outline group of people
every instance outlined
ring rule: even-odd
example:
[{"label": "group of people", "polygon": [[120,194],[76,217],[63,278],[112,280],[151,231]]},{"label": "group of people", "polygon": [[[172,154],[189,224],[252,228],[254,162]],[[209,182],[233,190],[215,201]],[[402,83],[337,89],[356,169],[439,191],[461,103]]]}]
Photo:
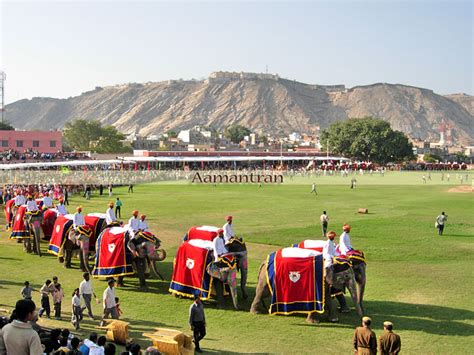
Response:
[{"label": "group of people", "polygon": [[[117,347],[111,342],[107,342],[106,336],[100,336],[96,333],[91,333],[88,338],[82,340],[67,329],[49,329],[40,327],[37,323],[36,304],[30,299],[25,298],[17,301],[10,319],[0,319],[0,355],[38,355],[43,354],[66,355],[113,355],[117,354]],[[141,346],[137,343],[131,342],[126,345],[125,351],[120,355],[137,355],[142,354]],[[151,347],[145,350],[145,355],[159,355],[160,353],[154,348]]]},{"label": "group of people", "polygon": [[[375,332],[371,329],[372,319],[366,316],[362,318],[362,325],[356,328],[353,337],[353,345],[354,353],[360,355],[375,355],[377,352],[377,340]],[[400,353],[401,349],[401,337],[393,332],[393,323],[389,321],[385,321],[383,324],[384,328],[383,334],[379,339],[379,350],[381,355],[395,355]]]}]

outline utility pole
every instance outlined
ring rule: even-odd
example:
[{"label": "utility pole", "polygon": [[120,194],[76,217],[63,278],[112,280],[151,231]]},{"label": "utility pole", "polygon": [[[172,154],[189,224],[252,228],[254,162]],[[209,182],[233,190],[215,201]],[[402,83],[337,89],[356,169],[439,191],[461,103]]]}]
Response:
[{"label": "utility pole", "polygon": [[327,139],[327,161],[329,157],[329,139]]},{"label": "utility pole", "polygon": [[4,83],[6,79],[6,75],[5,72],[1,71],[0,72],[0,107],[1,119],[1,123],[4,123]]}]

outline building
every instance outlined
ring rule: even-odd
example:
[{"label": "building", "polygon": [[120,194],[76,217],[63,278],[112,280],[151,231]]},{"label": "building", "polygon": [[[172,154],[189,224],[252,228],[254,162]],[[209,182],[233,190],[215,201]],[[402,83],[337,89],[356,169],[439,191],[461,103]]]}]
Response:
[{"label": "building", "polygon": [[62,150],[62,133],[59,131],[24,131],[0,130],[0,151],[14,150],[15,151],[22,152],[29,149],[43,153],[55,153]]}]

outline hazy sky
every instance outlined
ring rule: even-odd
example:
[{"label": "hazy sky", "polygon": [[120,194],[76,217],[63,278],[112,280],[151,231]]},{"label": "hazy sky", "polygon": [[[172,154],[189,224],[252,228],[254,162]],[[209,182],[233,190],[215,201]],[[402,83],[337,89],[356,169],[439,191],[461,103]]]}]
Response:
[{"label": "hazy sky", "polygon": [[398,2],[381,1],[273,2],[191,2],[85,1],[21,2],[0,0],[1,42],[0,68],[7,73],[5,96],[7,103],[35,96],[70,97],[95,87],[130,82],[142,82],[184,78],[202,78],[217,70],[263,72],[268,64],[268,72],[307,83],[359,85],[380,82],[400,83],[429,88],[440,94],[459,92],[473,93],[473,6],[471,1],[459,2],[410,1]]}]

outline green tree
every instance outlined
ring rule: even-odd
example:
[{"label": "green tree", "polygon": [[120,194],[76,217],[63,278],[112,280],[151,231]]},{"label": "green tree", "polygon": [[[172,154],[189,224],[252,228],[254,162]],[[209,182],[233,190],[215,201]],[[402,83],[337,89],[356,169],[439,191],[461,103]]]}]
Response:
[{"label": "green tree", "polygon": [[245,136],[249,135],[251,131],[247,128],[241,125],[234,125],[224,130],[224,136],[229,139],[234,143],[239,143],[243,140]]},{"label": "green tree", "polygon": [[369,117],[363,118],[354,118],[334,123],[322,132],[321,137],[321,142],[325,151],[329,141],[329,150],[334,153],[361,160],[369,160],[376,163],[385,164],[389,162],[399,162],[414,159],[413,147],[404,133],[392,130],[389,123],[380,119]]},{"label": "green tree", "polygon": [[424,162],[429,163],[435,163],[443,161],[441,160],[443,159],[439,156],[435,154],[424,154],[423,159]]},{"label": "green tree", "polygon": [[9,123],[5,121],[6,122],[0,122],[0,130],[14,130],[14,127],[9,124]]},{"label": "green tree", "polygon": [[81,151],[85,151],[92,150],[98,153],[122,153],[131,151],[130,147],[124,145],[121,141],[125,138],[123,134],[117,131],[115,127],[111,126],[101,126],[100,122],[96,120],[87,121],[89,120],[78,119],[67,123],[63,131],[64,139],[67,147],[74,150]]}]

